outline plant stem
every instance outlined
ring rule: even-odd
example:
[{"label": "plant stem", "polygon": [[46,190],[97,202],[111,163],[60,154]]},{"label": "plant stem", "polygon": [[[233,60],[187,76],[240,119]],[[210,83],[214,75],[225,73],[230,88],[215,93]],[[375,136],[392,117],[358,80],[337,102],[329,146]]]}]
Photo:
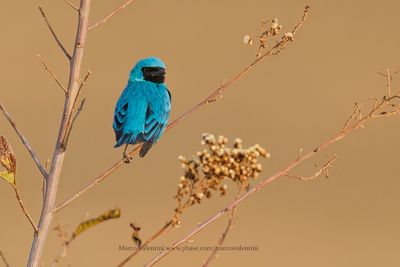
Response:
[{"label": "plant stem", "polygon": [[60,176],[65,154],[65,148],[63,141],[68,130],[68,125],[72,115],[73,109],[73,105],[76,99],[80,84],[79,83],[79,78],[85,43],[88,30],[88,20],[91,0],[81,0],[79,11],[79,18],[75,44],[73,55],[70,64],[69,84],[67,89],[68,93],[65,100],[64,108],[60,127],[52,162],[45,190],[45,199],[41,214],[38,228],[38,232],[34,237],[32,244],[30,255],[27,266],[31,267],[31,266],[35,267],[39,266],[48,232],[53,218],[56,195]]}]

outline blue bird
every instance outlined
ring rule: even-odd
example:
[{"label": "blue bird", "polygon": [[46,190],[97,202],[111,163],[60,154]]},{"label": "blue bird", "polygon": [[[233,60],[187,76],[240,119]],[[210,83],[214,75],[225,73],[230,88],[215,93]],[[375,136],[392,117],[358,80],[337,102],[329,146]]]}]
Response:
[{"label": "blue bird", "polygon": [[130,73],[128,83],[118,100],[115,107],[113,127],[115,133],[116,141],[115,148],[119,147],[126,144],[123,154],[124,161],[128,163],[132,160],[126,152],[129,144],[134,144],[143,143],[139,155],[143,158],[155,142],[158,141],[165,130],[169,117],[171,106],[171,96],[169,91],[165,84],[165,65],[159,58],[152,57],[139,60]]}]

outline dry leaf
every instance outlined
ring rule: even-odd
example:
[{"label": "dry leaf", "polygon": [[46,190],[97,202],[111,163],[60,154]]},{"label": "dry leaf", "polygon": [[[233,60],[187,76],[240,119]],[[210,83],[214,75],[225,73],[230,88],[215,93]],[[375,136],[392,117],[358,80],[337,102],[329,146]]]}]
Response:
[{"label": "dry leaf", "polygon": [[115,208],[117,209],[110,210],[95,218],[87,220],[79,224],[78,226],[73,233],[72,236],[71,240],[75,238],[83,232],[92,227],[107,220],[119,218],[121,214],[121,212],[119,208]]},{"label": "dry leaf", "polygon": [[6,169],[6,171],[0,172],[0,177],[4,179],[11,184],[15,185],[16,183],[15,177],[16,175],[16,158],[11,146],[7,140],[4,136],[0,136],[0,162],[2,166]]}]

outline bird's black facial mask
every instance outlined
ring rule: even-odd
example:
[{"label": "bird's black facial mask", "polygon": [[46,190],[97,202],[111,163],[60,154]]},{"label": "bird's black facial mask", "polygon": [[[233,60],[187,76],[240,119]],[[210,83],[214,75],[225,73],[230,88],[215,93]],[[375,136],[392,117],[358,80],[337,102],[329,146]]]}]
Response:
[{"label": "bird's black facial mask", "polygon": [[144,80],[156,83],[164,83],[165,79],[165,69],[161,67],[143,67],[142,70]]}]

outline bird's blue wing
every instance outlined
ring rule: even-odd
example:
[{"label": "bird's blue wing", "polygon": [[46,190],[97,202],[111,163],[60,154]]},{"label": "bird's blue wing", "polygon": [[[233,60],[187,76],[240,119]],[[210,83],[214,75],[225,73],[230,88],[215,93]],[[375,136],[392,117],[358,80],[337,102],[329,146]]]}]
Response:
[{"label": "bird's blue wing", "polygon": [[140,154],[141,157],[144,157],[153,144],[158,141],[165,129],[167,125],[168,120],[171,107],[170,100],[170,96],[169,92],[167,88],[164,84],[151,84],[151,89],[150,87],[145,91],[148,102],[148,108],[146,113],[146,117],[144,131],[142,136],[144,144],[141,149]]},{"label": "bird's blue wing", "polygon": [[164,84],[159,84],[155,85],[152,85],[152,90],[146,90],[146,97],[149,104],[146,116],[145,129],[144,134],[144,138],[148,141],[152,142],[156,142],[161,136],[167,124],[171,107],[170,100],[169,92],[167,88]]},{"label": "bird's blue wing", "polygon": [[118,147],[124,144],[135,144],[137,141],[137,136],[144,132],[144,128],[146,119],[146,115],[148,107],[148,102],[146,98],[145,94],[143,94],[143,89],[139,82],[130,82],[124,90],[119,99],[115,107],[113,128],[114,128],[117,144],[116,142],[115,147]]}]

